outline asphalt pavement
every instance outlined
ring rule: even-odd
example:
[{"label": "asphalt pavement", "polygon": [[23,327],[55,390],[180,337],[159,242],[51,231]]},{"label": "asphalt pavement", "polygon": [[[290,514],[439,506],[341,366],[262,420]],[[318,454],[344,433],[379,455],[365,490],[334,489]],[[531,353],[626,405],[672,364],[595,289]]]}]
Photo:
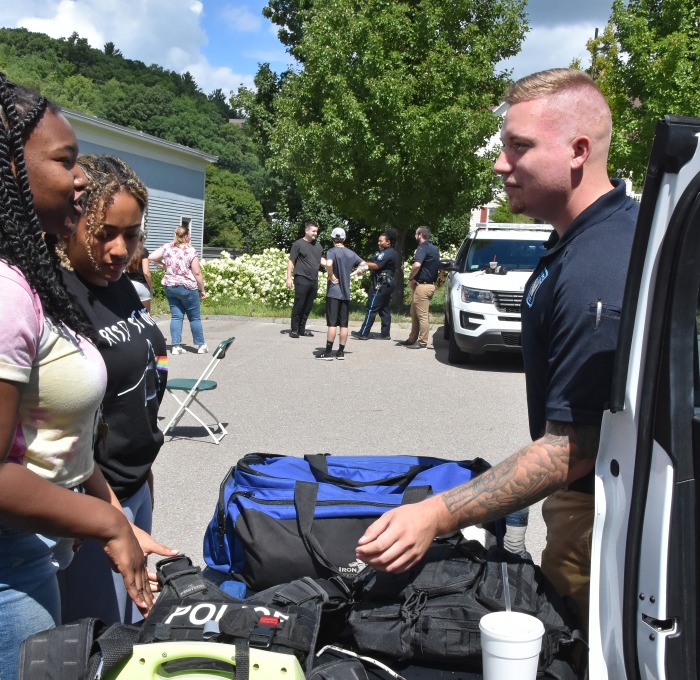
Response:
[{"label": "asphalt pavement", "polygon": [[[228,317],[203,318],[206,342],[211,352],[221,340],[234,336],[235,341],[212,377],[219,385],[201,399],[221,419],[229,433],[217,446],[202,427],[186,414],[166,441],[154,465],[155,497],[153,537],[187,554],[197,564],[203,567],[202,538],[215,509],[221,482],[228,470],[247,452],[261,452],[299,456],[310,453],[357,455],[420,454],[459,460],[481,456],[494,465],[529,442],[523,369],[519,355],[492,354],[461,367],[449,364],[442,326],[433,326],[428,350],[410,350],[395,343],[408,337],[407,327],[392,326],[393,341],[380,340],[378,322],[369,341],[348,340],[344,361],[325,361],[314,358],[325,346],[326,327],[320,319],[308,325],[314,337],[289,338],[287,320]],[[191,345],[186,353],[169,357],[170,378],[199,377],[212,355],[197,355]],[[538,564],[545,536],[539,504],[531,509],[526,546]],[[161,428],[166,426],[178,405],[167,393],[161,407]],[[169,316],[156,319],[165,336],[169,339]],[[190,337],[185,323],[184,341]]]}]

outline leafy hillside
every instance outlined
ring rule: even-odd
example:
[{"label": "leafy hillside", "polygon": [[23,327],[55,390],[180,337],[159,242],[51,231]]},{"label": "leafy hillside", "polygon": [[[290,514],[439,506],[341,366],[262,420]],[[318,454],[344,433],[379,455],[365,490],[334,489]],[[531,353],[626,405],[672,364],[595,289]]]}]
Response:
[{"label": "leafy hillside", "polygon": [[154,64],[149,66],[139,61],[125,59],[114,44],[108,43],[100,50],[90,47],[86,40],[75,34],[66,39],[55,39],[23,29],[1,29],[0,34],[0,69],[12,80],[37,89],[63,106],[218,156],[219,164],[208,173],[205,221],[205,244],[258,249],[272,244],[263,215],[263,203],[270,181],[259,158],[256,145],[245,126],[231,125],[228,120],[237,116],[221,89],[205,95],[189,73],[179,74]]}]

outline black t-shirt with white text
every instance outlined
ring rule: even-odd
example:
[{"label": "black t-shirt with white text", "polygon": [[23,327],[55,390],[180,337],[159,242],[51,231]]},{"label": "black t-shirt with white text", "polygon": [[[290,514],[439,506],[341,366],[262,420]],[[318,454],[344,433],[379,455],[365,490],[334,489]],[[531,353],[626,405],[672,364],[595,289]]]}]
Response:
[{"label": "black t-shirt with white text", "polygon": [[107,387],[103,403],[104,417],[109,428],[106,453],[97,450],[95,459],[121,502],[137,492],[147,479],[151,467],[163,443],[164,437],[157,424],[158,409],[164,393],[167,380],[167,355],[165,338],[150,315],[145,309],[128,277],[124,275],[117,281],[104,286],[90,284],[76,273],[63,270],[63,274],[67,287],[86,316],[96,329],[99,339],[98,348],[105,362],[107,370]]}]

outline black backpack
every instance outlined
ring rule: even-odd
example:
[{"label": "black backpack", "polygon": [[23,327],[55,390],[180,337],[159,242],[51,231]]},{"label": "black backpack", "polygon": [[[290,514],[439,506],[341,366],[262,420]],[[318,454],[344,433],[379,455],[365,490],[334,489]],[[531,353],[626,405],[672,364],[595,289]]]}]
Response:
[{"label": "black backpack", "polygon": [[[504,609],[504,586],[502,563],[506,562],[512,610],[536,616],[546,626],[537,676],[567,680],[577,678],[573,653],[581,639],[575,616],[534,563],[495,546],[487,550],[477,541],[466,541],[459,534],[447,540],[435,540],[421,562],[403,574],[388,574],[369,568],[356,578],[353,607],[348,618],[353,646],[363,654],[395,660],[404,666],[417,663],[447,667],[481,667],[480,619],[485,614]],[[394,667],[401,672],[402,666]]]}]

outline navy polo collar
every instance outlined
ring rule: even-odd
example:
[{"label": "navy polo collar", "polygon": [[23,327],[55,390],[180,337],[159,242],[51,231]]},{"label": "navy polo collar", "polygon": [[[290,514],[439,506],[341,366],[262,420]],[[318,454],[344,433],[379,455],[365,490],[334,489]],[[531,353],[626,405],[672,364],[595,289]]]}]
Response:
[{"label": "navy polo collar", "polygon": [[554,229],[545,245],[547,251],[543,257],[548,257],[558,252],[577,236],[593,225],[605,220],[611,215],[619,210],[625,205],[627,197],[625,182],[619,178],[614,178],[610,180],[614,188],[600,197],[577,216],[570,225],[561,239]]}]

